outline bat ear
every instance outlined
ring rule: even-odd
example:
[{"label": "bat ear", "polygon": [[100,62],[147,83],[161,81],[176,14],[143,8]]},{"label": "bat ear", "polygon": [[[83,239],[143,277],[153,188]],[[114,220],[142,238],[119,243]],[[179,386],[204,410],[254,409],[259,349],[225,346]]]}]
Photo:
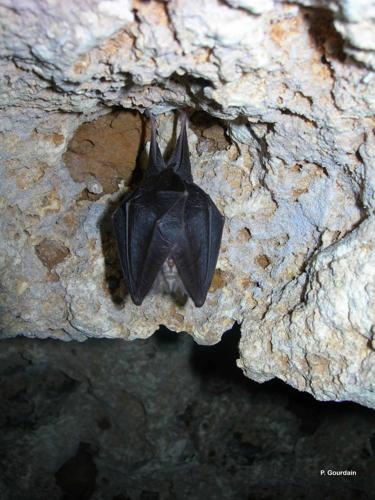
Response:
[{"label": "bat ear", "polygon": [[169,160],[167,166],[172,168],[182,179],[188,182],[193,182],[189,153],[187,134],[186,129],[186,125],[187,117],[185,112],[182,112],[180,116],[181,116],[181,127],[180,134],[177,141],[176,146],[171,158]]},{"label": "bat ear", "polygon": [[145,174],[147,176],[156,175],[159,173],[165,168],[165,164],[157,142],[157,131],[156,118],[152,114],[150,115],[151,121],[151,142],[150,146],[148,167]]}]

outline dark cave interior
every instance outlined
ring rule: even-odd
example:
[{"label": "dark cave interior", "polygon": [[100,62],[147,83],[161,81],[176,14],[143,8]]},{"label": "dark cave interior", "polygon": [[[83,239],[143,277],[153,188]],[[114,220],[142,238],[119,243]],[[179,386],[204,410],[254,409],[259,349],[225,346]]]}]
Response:
[{"label": "dark cave interior", "polygon": [[[198,346],[186,333],[177,334],[162,326],[150,339],[128,342],[117,340],[89,340],[81,343],[19,338],[2,341],[1,357],[0,436],[0,496],[1,500],[82,499],[141,500],[203,499],[254,499],[293,498],[358,499],[373,498],[375,454],[375,415],[373,411],[352,403],[321,402],[276,380],[261,385],[246,379],[236,365],[240,326],[236,324],[215,347]],[[356,471],[356,476],[332,476],[329,471]]]}]

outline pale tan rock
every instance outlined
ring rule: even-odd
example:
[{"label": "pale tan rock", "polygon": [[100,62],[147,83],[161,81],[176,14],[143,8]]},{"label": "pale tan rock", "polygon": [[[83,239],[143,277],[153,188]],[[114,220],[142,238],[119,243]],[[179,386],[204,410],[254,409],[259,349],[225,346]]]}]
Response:
[{"label": "pale tan rock", "polygon": [[375,377],[374,329],[375,319],[374,297],[375,289],[375,221],[372,216],[345,238],[316,254],[306,274],[287,286],[282,293],[272,296],[265,317],[254,327],[250,319],[244,322],[246,334],[241,341],[241,358],[238,365],[253,379],[263,381],[277,376],[300,390],[307,390],[321,400],[336,399],[339,385],[341,400],[353,400],[368,406],[374,406]]}]

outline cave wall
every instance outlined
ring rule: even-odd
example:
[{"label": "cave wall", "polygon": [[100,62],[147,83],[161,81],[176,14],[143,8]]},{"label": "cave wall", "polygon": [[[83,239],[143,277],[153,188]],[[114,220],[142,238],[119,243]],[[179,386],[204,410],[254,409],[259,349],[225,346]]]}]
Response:
[{"label": "cave wall", "polygon": [[[1,336],[51,337],[64,340],[94,337],[147,338],[163,323],[173,330],[189,332],[199,344],[215,344],[235,320],[242,324],[239,365],[252,380],[263,381],[278,377],[297,388],[311,392],[319,399],[351,400],[375,407],[374,300],[375,290],[374,211],[374,72],[375,68],[374,9],[372,1],[299,1],[295,3],[251,0],[161,1],[28,2],[0,1],[1,45],[1,242]],[[222,247],[214,280],[204,307],[197,310],[189,300],[184,307],[155,289],[140,308],[132,304],[123,283],[110,224],[110,215],[133,180],[135,167],[148,152],[141,149],[150,136],[142,113],[149,108],[157,114],[162,151],[168,151],[177,129],[175,109],[187,109],[190,120],[188,135],[195,181],[210,194],[226,218]]]}]

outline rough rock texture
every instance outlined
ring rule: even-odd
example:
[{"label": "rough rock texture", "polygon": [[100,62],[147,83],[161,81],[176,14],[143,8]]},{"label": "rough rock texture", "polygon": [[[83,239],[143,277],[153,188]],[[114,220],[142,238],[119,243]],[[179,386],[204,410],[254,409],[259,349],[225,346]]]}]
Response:
[{"label": "rough rock texture", "polygon": [[[322,399],[350,399],[375,408],[374,373],[374,289],[375,285],[374,210],[375,177],[372,161],[375,148],[373,129],[375,104],[374,63],[374,4],[369,1],[300,1],[293,4],[275,1],[227,0],[148,2],[122,0],[83,2],[33,1],[0,1],[1,44],[1,243],[1,319],[3,336],[23,335],[65,339],[95,337],[146,338],[162,323],[174,330],[190,332],[198,343],[214,344],[235,320],[242,323],[240,365],[248,376],[262,382],[275,376]],[[141,308],[132,304],[122,281],[109,218],[125,191],[136,183],[146,155],[142,147],[148,136],[145,122],[138,113],[151,108],[159,117],[161,144],[167,151],[176,132],[173,109],[187,108],[191,123],[189,138],[196,182],[208,191],[227,218],[216,276],[204,308],[196,309],[189,300],[183,307],[154,289]]]},{"label": "rough rock texture", "polygon": [[[0,353],[0,500],[186,500],[220,499],[225,500],[315,499],[372,500],[375,486],[375,412],[351,403],[322,403],[277,381],[259,385],[245,378],[235,364],[238,333],[231,331],[215,346],[199,346],[186,334],[157,333],[149,339],[126,342],[118,340],[89,339],[86,343],[43,341],[17,338],[2,341]],[[331,476],[330,471],[356,471],[356,476]]]}]

